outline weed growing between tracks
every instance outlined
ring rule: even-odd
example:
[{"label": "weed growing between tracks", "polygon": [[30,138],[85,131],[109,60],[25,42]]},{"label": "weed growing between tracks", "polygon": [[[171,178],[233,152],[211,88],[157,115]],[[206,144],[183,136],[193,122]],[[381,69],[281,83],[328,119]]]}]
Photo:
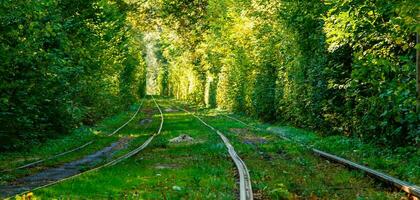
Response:
[{"label": "weed growing between tracks", "polygon": [[[130,199],[234,199],[237,195],[237,184],[233,173],[235,168],[229,157],[225,146],[216,133],[201,124],[198,120],[183,112],[165,113],[165,122],[163,128],[163,132],[154,139],[149,146],[137,155],[119,164],[96,171],[35,192],[35,196],[43,198],[69,198],[76,199],[80,198],[95,199],[121,198]],[[181,134],[187,134],[194,138],[194,142],[173,144],[168,141]],[[159,115],[155,114],[149,132],[157,131],[159,119]],[[167,106],[163,105],[163,110]],[[131,146],[135,146],[133,141]]]},{"label": "weed growing between tracks", "polygon": [[[149,146],[137,155],[118,164],[98,170],[44,189],[35,191],[35,196],[44,199],[57,198],[86,199],[166,199],[237,199],[238,187],[235,175],[235,167],[228,155],[226,148],[216,133],[210,130],[189,114],[178,111],[168,111],[165,115],[165,121],[162,133],[155,138]],[[214,110],[201,110],[200,114],[206,122],[225,133],[240,156],[248,166],[253,186],[255,199],[285,199],[292,198],[305,199],[312,198],[335,199],[395,199],[406,198],[403,193],[395,192],[359,172],[350,170],[312,155],[308,150],[279,138],[278,134],[268,131],[256,131],[233,120],[224,117]],[[143,143],[149,136],[157,131],[160,121],[160,117],[155,109],[152,115],[144,113],[122,130],[121,135],[134,137],[128,148],[118,151],[114,157],[122,155]],[[169,140],[182,134],[187,134],[194,138],[194,142],[173,144]],[[165,101],[161,101],[163,110],[173,110]],[[153,120],[147,125],[138,122],[148,118]],[[149,100],[144,111],[151,110],[153,105]],[[294,134],[293,130],[282,129],[289,134]],[[82,156],[82,152],[76,154]]]},{"label": "weed growing between tracks", "polygon": [[127,136],[130,134],[128,126],[132,127],[135,122],[142,118],[142,114],[140,111],[135,119],[126,127],[119,132],[110,137],[106,136],[111,133],[131,118],[136,111],[139,105],[133,105],[129,110],[105,119],[93,127],[82,127],[75,130],[73,134],[59,138],[48,140],[45,144],[31,148],[26,152],[18,152],[4,153],[0,154],[0,165],[2,170],[12,169],[25,164],[41,159],[49,157],[82,145],[92,140],[96,141],[80,150],[67,154],[51,160],[47,160],[39,164],[29,168],[14,170],[1,173],[0,180],[0,184],[4,184],[14,179],[38,172],[46,168],[51,167],[58,166],[64,163],[82,158],[87,155],[91,154],[107,146],[121,137]]},{"label": "weed growing between tracks", "polygon": [[415,184],[420,186],[420,148],[408,147],[388,148],[362,142],[361,140],[355,138],[342,136],[320,136],[319,134],[301,129],[289,126],[266,124],[260,123],[250,118],[239,116],[235,116],[248,123],[255,125],[272,133],[288,137],[295,141],[332,153],[336,155],[364,165],[383,172],[398,178]]},{"label": "weed growing between tracks", "polygon": [[222,131],[231,141],[238,153],[247,165],[250,172],[254,190],[255,199],[290,199],[301,198],[305,199],[312,198],[335,199],[396,199],[405,198],[405,194],[392,191],[390,187],[384,187],[381,183],[363,175],[361,172],[350,170],[340,165],[332,163],[315,156],[308,150],[300,146],[284,140],[269,131],[257,131],[245,126],[238,122],[220,115],[216,112],[206,112],[209,110],[202,110],[202,115],[204,120],[216,128]]}]

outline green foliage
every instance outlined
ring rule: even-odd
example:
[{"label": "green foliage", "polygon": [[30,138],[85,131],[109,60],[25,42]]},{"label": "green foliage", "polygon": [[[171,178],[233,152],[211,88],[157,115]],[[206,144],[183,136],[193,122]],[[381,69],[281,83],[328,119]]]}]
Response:
[{"label": "green foliage", "polygon": [[339,90],[343,98],[340,112],[329,113],[330,116],[337,116],[342,119],[340,128],[377,142],[384,143],[404,144],[406,140],[418,144],[420,138],[419,123],[419,114],[415,112],[416,107],[415,98],[416,94],[415,85],[415,41],[414,36],[415,28],[411,19],[406,14],[412,12],[412,8],[407,8],[406,4],[415,4],[415,1],[388,1],[366,2],[359,1],[341,2],[332,1],[327,3],[330,8],[324,18],[325,24],[324,28],[327,38],[328,51],[331,57],[347,57],[341,61],[337,60],[330,63],[333,67],[337,66],[347,69],[345,77],[339,77],[342,81],[335,79],[328,79],[329,90]]},{"label": "green foliage", "polygon": [[2,61],[0,65],[0,120],[1,124],[0,133],[1,149],[11,149],[33,144],[50,137],[54,137],[58,134],[67,133],[82,124],[91,124],[98,119],[129,105],[138,98],[139,91],[142,86],[139,82],[145,72],[139,49],[127,46],[133,43],[133,39],[128,37],[134,30],[127,21],[128,5],[121,1],[98,0],[94,1],[60,1],[56,0],[34,1],[7,1],[0,2],[0,56]]},{"label": "green foliage", "polygon": [[148,8],[140,9],[139,13],[150,13],[153,6],[155,21],[159,22],[163,55],[169,71],[168,82],[169,93],[180,99],[187,100],[212,107],[216,106],[256,116],[267,121],[275,120],[292,123],[301,127],[308,127],[327,134],[337,134],[352,135],[382,144],[402,145],[408,142],[413,145],[418,145],[420,140],[420,116],[415,110],[416,105],[415,76],[415,32],[419,32],[418,19],[419,3],[413,0],[403,1],[364,1],[354,0],[346,1],[330,0],[322,2],[318,1],[291,1],[273,0],[242,1],[222,0],[194,1],[161,0],[150,4]]},{"label": "green foliage", "polygon": [[140,2],[133,0],[98,0],[88,1],[50,0],[29,2],[5,0],[0,3],[0,73],[0,113],[2,149],[9,149],[22,144],[34,142],[94,121],[132,103],[146,92],[146,67],[143,34],[156,33],[159,37],[153,44],[157,49],[154,53],[159,62],[160,73],[156,77],[160,94],[167,95],[212,107],[217,107],[245,113],[267,121],[289,122],[301,127],[307,127],[328,134],[354,135],[376,143],[399,145],[408,143],[418,146],[420,139],[420,114],[416,113],[415,42],[415,33],[420,31],[418,24],[419,2],[414,0],[370,1],[351,0],[301,1],[265,0],[246,1],[220,0],[159,0]]}]

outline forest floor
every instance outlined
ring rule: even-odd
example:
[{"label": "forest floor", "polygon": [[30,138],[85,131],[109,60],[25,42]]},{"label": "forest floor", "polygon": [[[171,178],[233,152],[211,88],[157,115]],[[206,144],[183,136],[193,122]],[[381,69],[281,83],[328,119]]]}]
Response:
[{"label": "forest floor", "polygon": [[[225,134],[249,169],[255,199],[408,199],[406,195],[359,172],[319,158],[302,146],[283,140],[280,136],[286,136],[302,143],[313,146],[393,175],[404,180],[419,184],[420,176],[419,159],[410,159],[414,155],[420,158],[419,150],[405,149],[388,150],[353,139],[338,136],[322,137],[317,134],[288,126],[265,124],[247,117],[231,115],[260,129],[250,127],[225,116],[225,112],[213,109],[197,108],[167,99],[160,99],[158,102],[162,109],[164,118],[163,130],[144,150],[120,163],[81,175],[44,188],[33,191],[34,196],[41,199],[59,198],[70,199],[232,199],[238,198],[238,177],[235,166],[231,160],[224,144],[217,134],[191,115],[181,110],[177,106],[193,111],[205,121]],[[38,165],[32,168],[2,172],[0,178],[0,189],[2,198],[14,193],[11,188],[27,188],[31,183],[27,177],[39,176],[46,172],[85,160],[81,165],[71,165],[70,169],[77,173],[102,164],[126,153],[141,145],[152,135],[158,131],[161,120],[159,112],[152,100],[146,100],[137,116],[128,125],[115,135],[109,137],[105,136],[116,129],[130,118],[139,105],[134,105],[131,109],[104,120],[93,127],[85,127],[66,137],[53,139],[26,152],[0,153],[0,169],[11,169],[34,160],[51,156],[83,144],[94,138],[95,142],[83,149]],[[125,144],[106,155],[86,161],[86,156],[95,155],[121,139]],[[182,142],[170,142],[170,140],[184,134],[193,140]]]}]

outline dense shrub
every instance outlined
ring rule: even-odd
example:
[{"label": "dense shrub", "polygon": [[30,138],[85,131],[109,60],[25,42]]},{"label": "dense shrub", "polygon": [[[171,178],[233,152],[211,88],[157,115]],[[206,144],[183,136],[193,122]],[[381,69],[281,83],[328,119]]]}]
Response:
[{"label": "dense shrub", "polygon": [[103,0],[90,1],[78,0],[47,0],[39,1],[7,0],[0,3],[0,122],[0,149],[4,150],[17,148],[37,142],[46,138],[66,133],[83,123],[90,124],[108,114],[131,104],[137,100],[144,86],[141,82],[145,70],[139,48],[135,46],[135,39],[128,36],[135,33],[126,19],[128,14],[128,5],[119,0],[115,2]]}]

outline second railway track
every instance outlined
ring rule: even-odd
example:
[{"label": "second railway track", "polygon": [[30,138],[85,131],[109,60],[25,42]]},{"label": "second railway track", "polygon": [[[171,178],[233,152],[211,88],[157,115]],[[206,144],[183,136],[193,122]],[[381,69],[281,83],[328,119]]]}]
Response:
[{"label": "second railway track", "polygon": [[[282,135],[277,135],[283,139],[292,142],[310,151],[314,154],[320,157],[340,164],[353,169],[361,171],[376,179],[391,185],[401,190],[410,195],[420,198],[420,187],[416,185],[396,178],[381,172],[362,165],[356,163],[340,157],[326,152],[301,143],[293,140],[287,137]],[[249,127],[253,129],[261,131],[266,131],[260,128],[249,124],[239,119],[226,114],[221,114],[228,118],[238,122],[245,126]]]},{"label": "second railway track", "polygon": [[112,166],[135,155],[147,147],[155,137],[161,133],[163,127],[164,119],[163,113],[160,107],[156,101],[152,95],[152,97],[153,101],[157,108],[158,108],[160,115],[161,121],[157,132],[152,135],[141,145],[132,150],[125,154],[113,160],[101,165],[71,176],[45,184],[41,186],[35,187],[23,192],[4,197],[5,196],[1,197],[6,199],[14,197],[16,195],[21,195],[26,194],[30,192],[38,190],[57,184],[80,176],[109,166]]},{"label": "second railway track", "polygon": [[[46,161],[55,159],[60,157],[80,150],[88,146],[96,141],[95,139],[93,140],[91,140],[79,146],[63,152],[57,154],[49,157],[45,158],[29,163],[19,166],[18,167],[4,170],[1,172],[8,172],[16,170],[21,169],[32,167],[42,163]],[[111,133],[105,136],[109,137],[117,133],[126,126],[136,117],[140,110],[144,102],[144,99],[142,99],[142,100],[136,111],[129,120],[115,130]]]}]

